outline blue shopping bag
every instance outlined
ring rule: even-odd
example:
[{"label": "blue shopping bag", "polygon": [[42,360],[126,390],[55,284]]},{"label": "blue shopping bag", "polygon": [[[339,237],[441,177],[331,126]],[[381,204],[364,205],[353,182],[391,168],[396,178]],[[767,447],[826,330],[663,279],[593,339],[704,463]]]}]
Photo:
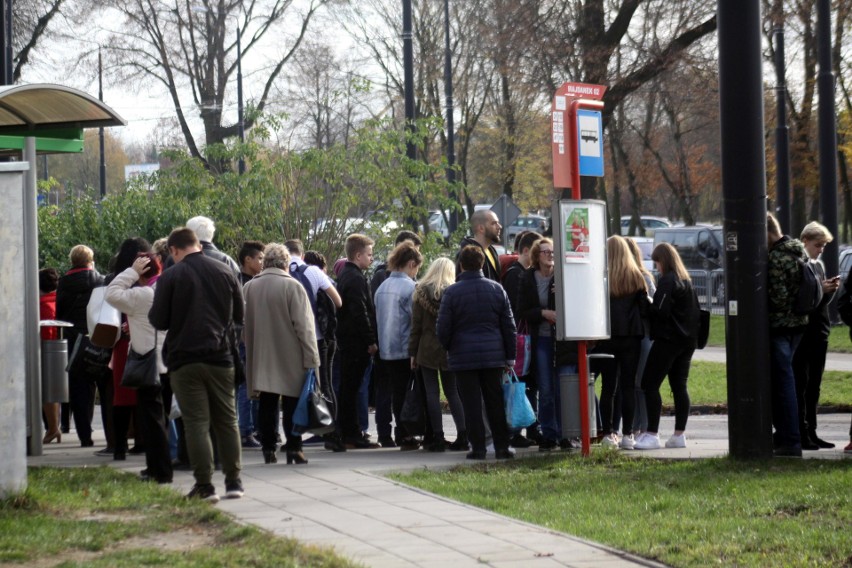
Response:
[{"label": "blue shopping bag", "polygon": [[508,427],[513,430],[525,428],[533,424],[536,420],[535,414],[525,392],[526,386],[524,382],[520,382],[516,374],[513,369],[510,374],[509,372],[504,373],[503,382],[502,386],[503,390],[505,410]]}]

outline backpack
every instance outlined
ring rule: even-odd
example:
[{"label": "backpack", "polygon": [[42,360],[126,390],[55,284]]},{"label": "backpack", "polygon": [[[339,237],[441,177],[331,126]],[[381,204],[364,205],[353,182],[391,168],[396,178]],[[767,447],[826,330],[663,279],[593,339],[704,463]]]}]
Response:
[{"label": "backpack", "polygon": [[823,296],[822,284],[813,263],[806,261],[795,255],[794,255],[798,264],[801,277],[799,289],[796,296],[793,307],[793,313],[800,316],[810,314],[818,308],[822,300]]},{"label": "backpack", "polygon": [[315,317],[317,325],[324,339],[335,339],[337,325],[336,308],[332,300],[324,290],[320,290],[317,295],[317,307]]},{"label": "backpack", "polygon": [[[312,265],[302,264],[294,268],[291,266],[290,274],[300,282],[306,291],[309,299],[312,311],[316,321],[317,311],[317,300],[311,282],[304,272]],[[319,329],[318,324],[316,329]]]}]

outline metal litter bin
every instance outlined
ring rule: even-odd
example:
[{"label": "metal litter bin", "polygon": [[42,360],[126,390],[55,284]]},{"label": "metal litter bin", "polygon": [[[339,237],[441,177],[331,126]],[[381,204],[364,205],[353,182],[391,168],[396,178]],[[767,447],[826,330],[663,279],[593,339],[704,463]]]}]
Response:
[{"label": "metal litter bin", "polygon": [[[580,412],[579,385],[580,378],[579,373],[559,375],[560,391],[562,436],[567,439],[578,438],[582,436]],[[595,385],[596,375],[589,372],[588,394],[589,420],[590,437],[597,437],[597,418],[595,394]],[[592,354],[587,356],[587,367],[590,368],[588,360],[594,358],[613,358],[612,354]]]},{"label": "metal litter bin", "polygon": [[42,340],[41,348],[42,380],[42,403],[69,403],[69,389],[66,368],[68,361],[68,344],[67,339],[62,338],[62,328],[74,326],[70,323],[54,320],[41,320],[40,327],[58,327],[60,331],[60,339],[52,340]]}]

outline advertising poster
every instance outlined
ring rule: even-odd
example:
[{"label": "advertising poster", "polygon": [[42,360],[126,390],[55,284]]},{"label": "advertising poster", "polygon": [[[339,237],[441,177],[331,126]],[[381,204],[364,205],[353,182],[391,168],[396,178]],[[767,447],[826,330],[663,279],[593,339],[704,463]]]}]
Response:
[{"label": "advertising poster", "polygon": [[585,263],[589,262],[590,253],[589,224],[589,209],[585,206],[575,206],[567,211],[565,224],[564,237],[564,249],[563,261],[566,263]]}]

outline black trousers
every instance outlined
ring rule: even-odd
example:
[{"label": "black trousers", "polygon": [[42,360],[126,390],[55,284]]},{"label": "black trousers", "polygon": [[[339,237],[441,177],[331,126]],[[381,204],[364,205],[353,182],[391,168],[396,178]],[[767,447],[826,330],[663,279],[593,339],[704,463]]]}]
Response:
[{"label": "black trousers", "polygon": [[132,419],[133,413],[135,406],[113,406],[114,442],[114,446],[115,454],[126,454],[128,449],[128,436],[129,426]]},{"label": "black trousers", "polygon": [[339,432],[345,438],[358,438],[362,432],[358,422],[357,415],[358,393],[366,370],[370,361],[370,356],[363,346],[356,350],[348,349],[344,346],[341,350],[341,374],[340,395],[338,399]]},{"label": "black trousers", "polygon": [[807,432],[815,432],[817,426],[817,408],[820,395],[822,378],[824,373],[828,344],[828,340],[820,336],[815,336],[805,333],[793,357],[793,370],[795,378],[797,402],[798,406],[800,435],[804,436]]},{"label": "black trousers", "polygon": [[173,473],[164,410],[161,384],[152,387],[140,388],[137,392],[137,403],[136,410],[145,443],[146,466],[150,476],[158,480],[171,480]]},{"label": "black trousers", "polygon": [[293,435],[293,415],[299,399],[295,397],[284,396],[276,393],[260,392],[259,398],[258,419],[261,436],[262,451],[275,451],[277,447],[276,425],[279,407],[279,402],[281,400],[283,428],[286,442],[284,446],[285,451],[292,452],[302,451],[302,435]]},{"label": "black trousers", "polygon": [[616,336],[604,342],[595,349],[595,353],[608,353],[613,355],[614,359],[601,359],[599,362],[602,380],[602,387],[600,401],[600,410],[603,434],[616,433],[618,429],[618,418],[623,418],[623,434],[631,434],[635,409],[635,381],[641,350],[641,337],[634,337]]},{"label": "black trousers", "polygon": [[485,428],[482,405],[485,404],[485,414],[488,420],[494,444],[495,450],[507,450],[509,446],[509,431],[505,411],[502,387],[502,368],[488,368],[456,372],[457,385],[464,409],[468,439],[474,451],[486,451]]},{"label": "black trousers", "polygon": [[385,379],[385,384],[380,386],[388,391],[391,396],[391,403],[393,415],[396,425],[394,436],[398,443],[411,436],[401,424],[400,417],[404,403],[408,385],[412,372],[410,359],[403,359],[401,360],[383,360],[384,369],[386,374]]},{"label": "black trousers", "polygon": [[675,341],[656,339],[651,348],[643,375],[642,386],[645,395],[648,414],[648,432],[658,433],[662,406],[660,388],[667,375],[673,395],[675,407],[675,430],[680,431],[685,430],[690,408],[690,400],[687,388],[687,383],[691,360],[695,347],[695,339],[684,339]]}]

